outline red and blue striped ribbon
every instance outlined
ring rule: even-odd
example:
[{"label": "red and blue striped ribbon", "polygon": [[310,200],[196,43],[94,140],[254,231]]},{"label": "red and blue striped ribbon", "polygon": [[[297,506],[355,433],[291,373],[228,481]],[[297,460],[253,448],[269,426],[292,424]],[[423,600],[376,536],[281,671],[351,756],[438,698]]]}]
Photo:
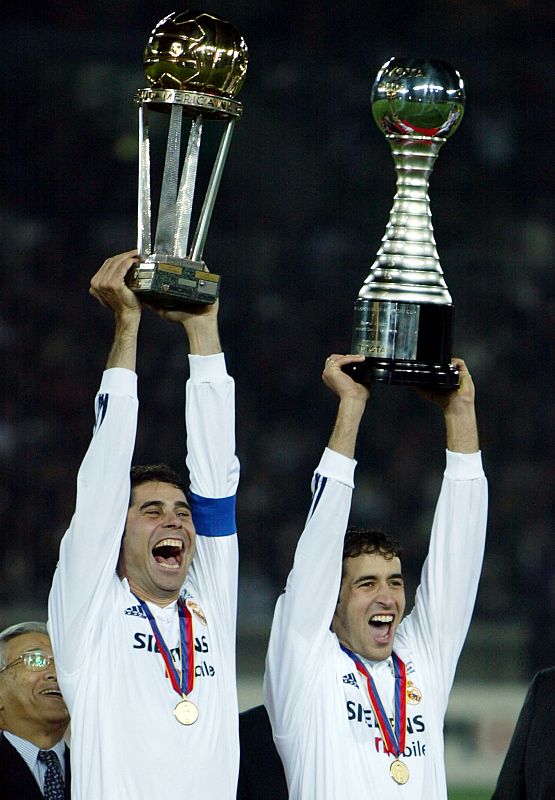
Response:
[{"label": "red and blue striped ribbon", "polygon": [[394,667],[395,682],[394,703],[394,730],[392,727],[383,706],[372,677],[363,663],[357,655],[341,644],[341,648],[354,662],[358,670],[366,679],[369,697],[375,715],[383,738],[386,751],[398,757],[405,749],[406,743],[406,665],[393,651],[392,656]]},{"label": "red and blue striped ribbon", "polygon": [[180,635],[181,667],[181,676],[176,668],[169,650],[161,634],[156,621],[146,603],[138,597],[136,597],[151,626],[158,648],[163,659],[173,688],[180,696],[187,696],[193,689],[195,676],[193,628],[192,616],[184,601],[180,597],[177,604],[178,608]]}]

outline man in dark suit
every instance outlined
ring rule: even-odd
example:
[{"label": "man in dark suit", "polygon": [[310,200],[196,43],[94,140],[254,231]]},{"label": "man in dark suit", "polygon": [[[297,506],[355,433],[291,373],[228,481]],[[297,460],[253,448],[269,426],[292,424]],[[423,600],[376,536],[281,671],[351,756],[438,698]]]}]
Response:
[{"label": "man in dark suit", "polygon": [[555,796],[555,761],[552,750],[552,744],[555,733],[555,667],[539,672],[532,681],[518,719],[506,757],[500,773],[492,800],[553,800]]},{"label": "man in dark suit", "polygon": [[63,737],[69,722],[69,715],[57,683],[50,640],[44,622],[25,622],[10,627],[0,633],[0,786],[0,798],[19,800],[67,800],[70,796],[69,756]]},{"label": "man in dark suit", "polygon": [[237,800],[288,800],[288,793],[286,781],[281,761],[274,744],[270,722],[264,706],[257,706],[239,714],[240,760],[239,778]]}]

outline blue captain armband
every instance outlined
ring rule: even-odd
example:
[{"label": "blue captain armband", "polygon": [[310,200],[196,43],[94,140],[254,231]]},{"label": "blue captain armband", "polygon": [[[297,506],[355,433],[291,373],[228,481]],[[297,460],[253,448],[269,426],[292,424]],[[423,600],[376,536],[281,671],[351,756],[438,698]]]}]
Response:
[{"label": "blue captain armband", "polygon": [[198,535],[216,537],[232,535],[236,533],[235,506],[235,494],[229,497],[212,499],[203,497],[190,492],[189,496],[194,524]]}]

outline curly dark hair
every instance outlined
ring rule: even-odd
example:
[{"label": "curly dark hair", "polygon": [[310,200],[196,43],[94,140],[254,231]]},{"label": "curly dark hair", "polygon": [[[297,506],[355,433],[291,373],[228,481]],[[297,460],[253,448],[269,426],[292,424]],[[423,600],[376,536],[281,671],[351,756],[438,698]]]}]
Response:
[{"label": "curly dark hair", "polygon": [[166,464],[160,463],[161,464],[136,465],[131,468],[130,475],[131,486],[130,503],[131,505],[134,488],[146,482],[152,481],[157,482],[167,483],[174,486],[182,491],[187,497],[187,488],[183,479],[175,470]]},{"label": "curly dark hair", "polygon": [[359,527],[349,527],[344,537],[343,559],[356,557],[362,554],[372,554],[376,553],[389,560],[395,557],[401,557],[403,550],[400,544],[395,540],[386,534],[378,530]]}]

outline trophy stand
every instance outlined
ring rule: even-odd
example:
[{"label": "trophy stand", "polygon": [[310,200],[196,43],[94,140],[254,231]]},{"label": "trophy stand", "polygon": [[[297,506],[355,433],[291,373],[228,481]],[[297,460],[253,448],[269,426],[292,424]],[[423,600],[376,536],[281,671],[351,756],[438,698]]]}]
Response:
[{"label": "trophy stand", "polygon": [[444,390],[456,389],[459,383],[457,370],[451,365],[454,308],[439,261],[433,234],[428,190],[429,180],[440,148],[459,125],[464,111],[464,86],[459,74],[445,62],[423,61],[393,58],[382,67],[372,88],[372,107],[374,118],[390,143],[397,176],[397,190],[381,247],[355,303],[352,353],[366,355],[365,362],[347,365],[344,370],[360,383],[368,384],[373,381],[421,386]]}]

